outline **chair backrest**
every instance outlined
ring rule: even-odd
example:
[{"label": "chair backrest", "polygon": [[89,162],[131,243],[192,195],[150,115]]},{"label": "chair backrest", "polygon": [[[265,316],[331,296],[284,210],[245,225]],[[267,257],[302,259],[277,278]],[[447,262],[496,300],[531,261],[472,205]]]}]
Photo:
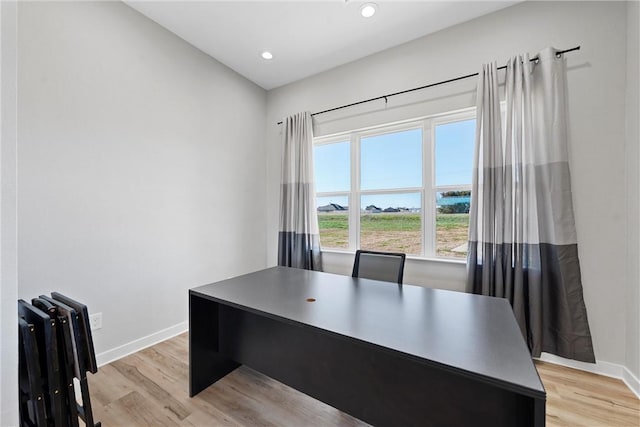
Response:
[{"label": "chair backrest", "polygon": [[352,277],[359,277],[384,281],[395,282],[402,285],[405,259],[406,255],[404,253],[384,252],[361,250],[357,250],[354,263]]}]

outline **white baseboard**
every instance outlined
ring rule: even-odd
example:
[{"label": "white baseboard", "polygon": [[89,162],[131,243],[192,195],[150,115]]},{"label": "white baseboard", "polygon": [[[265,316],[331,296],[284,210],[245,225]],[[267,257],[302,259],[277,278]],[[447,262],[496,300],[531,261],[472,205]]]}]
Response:
[{"label": "white baseboard", "polygon": [[96,355],[96,360],[99,367],[134,353],[168,339],[172,338],[185,332],[188,330],[188,322],[185,321],[178,324],[133,341]]},{"label": "white baseboard", "polygon": [[584,371],[592,372],[597,374],[611,377],[619,379],[622,379],[622,377],[624,366],[608,362],[598,361],[594,364],[564,358],[548,353],[542,353],[539,360],[556,364]]},{"label": "white baseboard", "polygon": [[636,377],[633,374],[628,368],[624,367],[622,379],[630,389],[634,392],[636,396],[640,399],[640,380]]},{"label": "white baseboard", "polygon": [[538,360],[589,372],[622,380],[635,395],[640,399],[640,382],[625,366],[613,363],[602,361],[598,361],[594,364],[577,361],[560,357],[552,354],[542,353]]}]

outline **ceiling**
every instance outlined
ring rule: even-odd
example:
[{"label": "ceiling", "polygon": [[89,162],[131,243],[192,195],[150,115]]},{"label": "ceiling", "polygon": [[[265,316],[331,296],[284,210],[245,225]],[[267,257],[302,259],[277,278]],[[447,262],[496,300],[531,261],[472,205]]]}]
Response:
[{"label": "ceiling", "polygon": [[[250,80],[267,90],[275,88],[398,45],[445,28],[512,5],[519,1],[376,1],[379,10],[372,18],[363,18],[359,11],[365,0],[282,1],[140,1],[124,0],[127,4]],[[268,62],[259,56],[264,50],[272,51],[274,58]]]}]

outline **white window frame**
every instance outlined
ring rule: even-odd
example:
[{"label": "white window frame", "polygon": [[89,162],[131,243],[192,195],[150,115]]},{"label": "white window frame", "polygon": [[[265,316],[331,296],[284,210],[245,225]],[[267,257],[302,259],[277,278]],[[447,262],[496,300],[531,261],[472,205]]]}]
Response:
[{"label": "white window frame", "polygon": [[[350,191],[317,192],[316,197],[347,197],[349,210],[348,214],[349,236],[348,249],[323,247],[321,251],[341,252],[345,251],[353,252],[360,247],[360,227],[361,195],[373,194],[421,193],[421,204],[422,252],[410,256],[420,258],[426,258],[442,260],[458,260],[455,258],[436,256],[436,193],[443,191],[471,191],[471,185],[435,186],[435,130],[438,125],[467,120],[476,119],[476,108],[472,107],[461,110],[428,116],[415,119],[381,125],[324,136],[313,138],[314,147],[328,144],[350,141],[350,175],[351,179]],[[360,147],[362,138],[406,131],[414,129],[422,129],[422,183],[420,187],[397,188],[381,190],[360,190]]]}]

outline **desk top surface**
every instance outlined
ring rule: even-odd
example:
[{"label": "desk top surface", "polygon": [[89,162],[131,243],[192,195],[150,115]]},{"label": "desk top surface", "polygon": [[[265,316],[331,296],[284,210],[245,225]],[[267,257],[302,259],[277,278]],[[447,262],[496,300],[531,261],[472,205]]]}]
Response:
[{"label": "desk top surface", "polygon": [[489,382],[504,388],[537,398],[544,398],[545,392],[507,300],[451,291],[439,290],[325,273],[282,267],[274,267],[192,289],[192,294],[274,318],[298,323],[368,343],[423,360],[429,363]]}]

